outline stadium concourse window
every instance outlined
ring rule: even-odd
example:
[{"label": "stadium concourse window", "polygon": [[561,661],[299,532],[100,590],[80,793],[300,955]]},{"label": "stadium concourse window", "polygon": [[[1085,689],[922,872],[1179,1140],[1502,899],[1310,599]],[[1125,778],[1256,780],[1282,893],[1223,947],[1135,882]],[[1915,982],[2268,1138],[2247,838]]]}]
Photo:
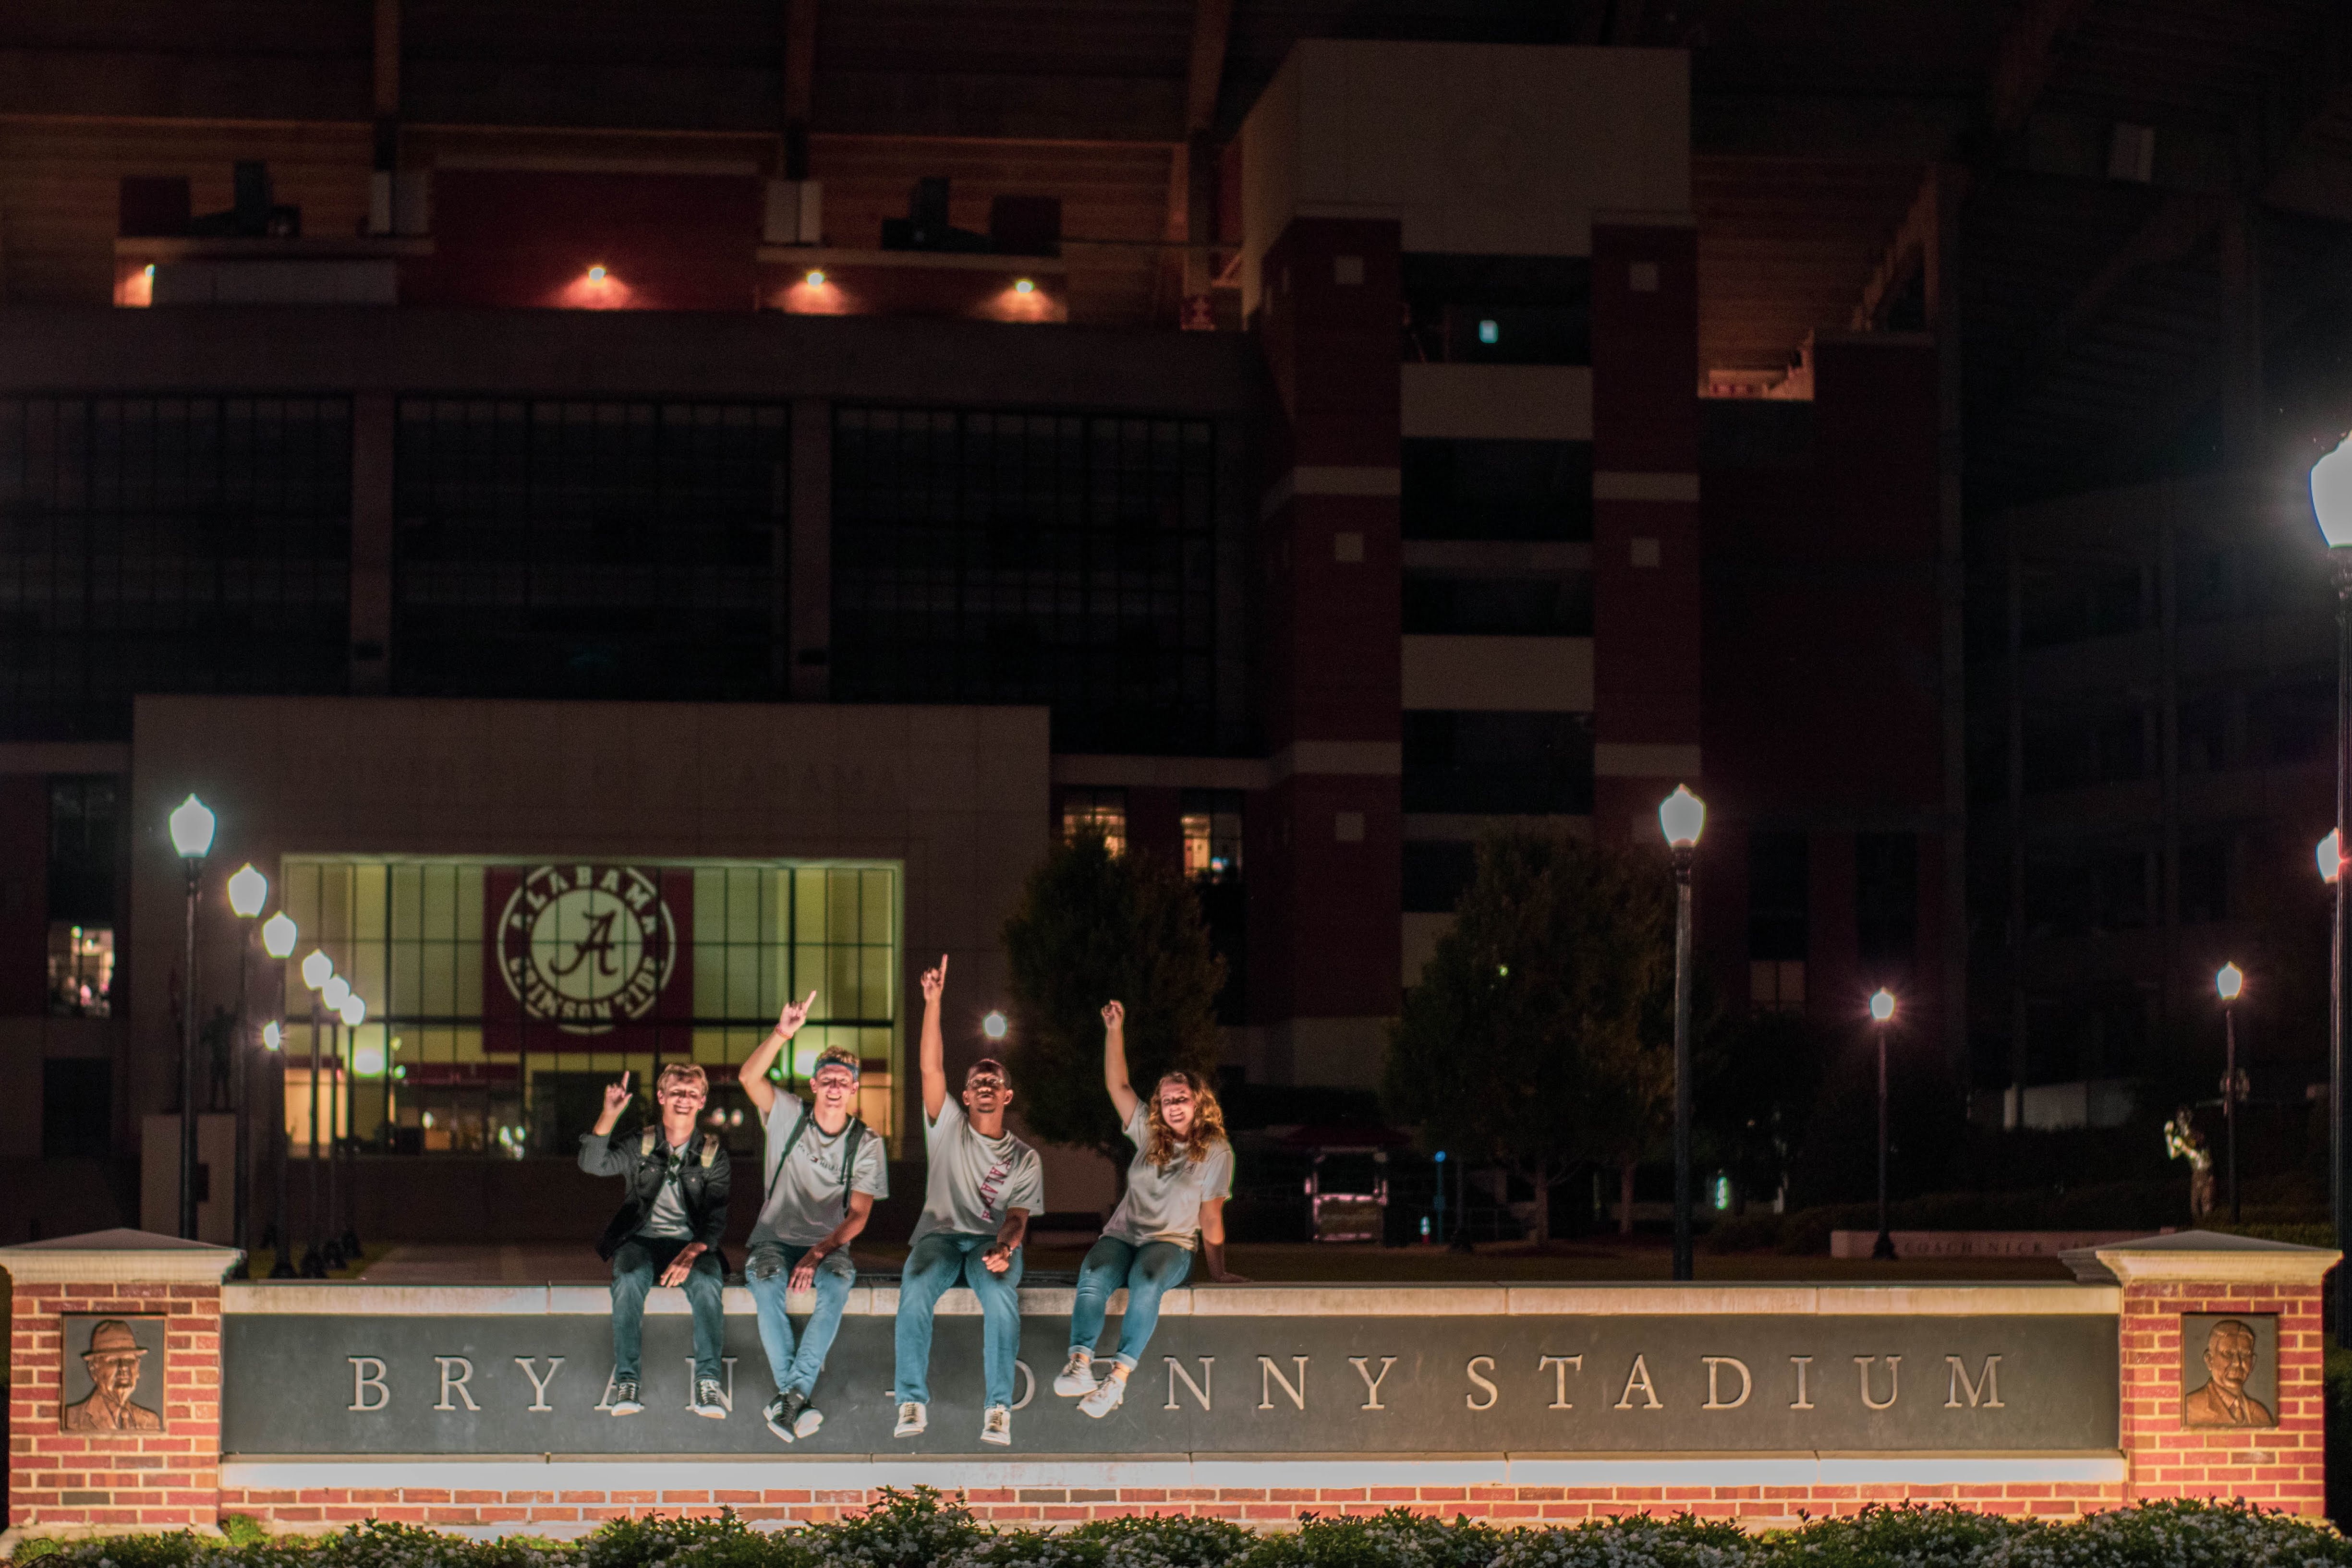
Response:
[{"label": "stadium concourse window", "polygon": [[1590,541],[1592,534],[1592,453],[1590,442],[1511,439],[1409,438],[1402,443],[1401,498],[1402,537],[1408,540],[1567,542]]},{"label": "stadium concourse window", "polygon": [[1748,943],[1751,1005],[1760,1010],[1796,1010],[1803,1007],[1810,933],[1809,840],[1802,831],[1757,830],[1748,838]]},{"label": "stadium concourse window", "polygon": [[1217,605],[1218,444],[1210,421],[1114,417],[1079,413],[900,410],[839,406],[834,414],[832,694],[835,701],[1023,704],[1050,706],[1055,751],[1206,753],[1231,748],[1238,719],[1220,710]]},{"label": "stadium concourse window", "polygon": [[111,1011],[115,964],[116,873],[120,845],[121,780],[112,776],[59,776],[50,778],[47,870],[47,992],[52,1014],[108,1017]]},{"label": "stadium concourse window", "polygon": [[1214,951],[1224,960],[1227,973],[1216,1005],[1220,1023],[1231,1026],[1246,1021],[1246,895],[1243,882],[1244,790],[1188,789],[1180,797],[1184,873],[1193,883]]},{"label": "stadium concourse window", "polygon": [[352,430],[349,400],[182,396],[0,398],[0,740],[128,739],[134,693],[338,693],[348,689]]},{"label": "stadium concourse window", "polygon": [[569,1157],[597,1114],[604,1087],[627,1070],[643,1108],[660,1062],[698,1061],[712,1079],[709,1115],[736,1148],[756,1147],[759,1130],[734,1081],[734,1071],[765,1036],[785,999],[817,991],[814,1009],[777,1072],[778,1082],[803,1081],[818,1051],[835,1043],[856,1051],[864,1063],[858,1113],[897,1147],[893,1097],[903,1051],[898,989],[902,870],[897,862],[704,861],[561,863],[530,861],[289,856],[280,868],[287,908],[306,936],[286,968],[288,1126],[299,1153],[309,1143],[310,998],[299,969],[314,939],[368,1008],[358,1030],[325,1026],[318,1041],[323,1111],[365,1147],[392,1154]]},{"label": "stadium concourse window", "polygon": [[764,404],[414,398],[398,404],[392,677],[396,691],[416,695],[761,700],[788,692],[787,406]]},{"label": "stadium concourse window", "polygon": [[1402,716],[1402,798],[1407,813],[1542,815],[1588,815],[1593,808],[1594,754],[1589,714],[1452,711],[1412,711]]},{"label": "stadium concourse window", "polygon": [[1074,841],[1083,835],[1099,835],[1111,856],[1124,853],[1128,840],[1127,791],[1121,787],[1067,787],[1062,791],[1061,834],[1065,841]]}]

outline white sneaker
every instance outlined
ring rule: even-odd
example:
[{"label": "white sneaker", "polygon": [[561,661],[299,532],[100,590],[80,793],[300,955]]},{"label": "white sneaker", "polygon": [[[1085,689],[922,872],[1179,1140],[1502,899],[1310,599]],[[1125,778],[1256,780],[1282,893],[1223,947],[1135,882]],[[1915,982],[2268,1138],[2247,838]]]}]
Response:
[{"label": "white sneaker", "polygon": [[924,1404],[909,1401],[898,1405],[897,1422],[892,1434],[894,1437],[903,1438],[921,1436],[927,1428],[927,1407]]},{"label": "white sneaker", "polygon": [[1010,1446],[1010,1408],[1002,1405],[989,1406],[984,1413],[980,1441],[997,1446]]},{"label": "white sneaker", "polygon": [[1097,1385],[1091,1369],[1091,1355],[1085,1351],[1073,1351],[1066,1365],[1054,1381],[1052,1387],[1055,1394],[1065,1397],[1079,1397],[1093,1393]]},{"label": "white sneaker", "polygon": [[1092,1392],[1080,1401],[1078,1408],[1088,1416],[1097,1418],[1105,1416],[1122,1402],[1129,1379],[1114,1375],[1106,1377]]}]

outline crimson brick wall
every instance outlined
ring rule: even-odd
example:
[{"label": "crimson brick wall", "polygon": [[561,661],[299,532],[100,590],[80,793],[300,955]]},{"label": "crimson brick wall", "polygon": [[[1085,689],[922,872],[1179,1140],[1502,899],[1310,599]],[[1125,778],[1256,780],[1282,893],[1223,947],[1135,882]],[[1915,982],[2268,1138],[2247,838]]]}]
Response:
[{"label": "crimson brick wall", "polygon": [[[1398,1509],[1449,1520],[1458,1514],[1499,1524],[1543,1525],[1637,1513],[1685,1512],[1763,1527],[1857,1512],[1868,1505],[1917,1501],[2012,1517],[2072,1517],[2116,1506],[2126,1498],[2117,1483],[2009,1483],[1978,1486],[1849,1485],[1714,1487],[1381,1486],[1352,1488],[977,1488],[961,1493],[980,1520],[1003,1525],[1049,1525],[1132,1514],[1209,1517],[1263,1526],[1288,1525],[1302,1515],[1361,1515]],[[754,1522],[814,1522],[840,1519],[880,1500],[878,1490],[675,1489],[631,1490],[473,1490],[444,1488],[327,1489],[292,1490],[230,1490],[222,1492],[222,1511],[247,1513],[287,1530],[326,1530],[371,1518],[448,1527],[588,1525],[614,1519],[659,1515],[713,1516],[728,1509]]]},{"label": "crimson brick wall", "polygon": [[[2314,1517],[2324,1514],[2326,1488],[2321,1297],[2313,1286],[2136,1282],[2126,1288],[2120,1336],[2123,1382],[2122,1437],[2131,1462],[2129,1498],[2234,1498]],[[2278,1407],[2275,1427],[2182,1429],[2178,1419],[2181,1398],[2182,1314],[2278,1314]]]},{"label": "crimson brick wall", "polygon": [[[58,1532],[74,1530],[213,1528],[218,1515],[220,1291],[218,1285],[19,1283],[13,1288],[10,1416],[9,1518],[13,1525]],[[65,1314],[166,1315],[163,1432],[152,1434],[66,1433],[58,1429],[64,1351],[60,1318]]]}]

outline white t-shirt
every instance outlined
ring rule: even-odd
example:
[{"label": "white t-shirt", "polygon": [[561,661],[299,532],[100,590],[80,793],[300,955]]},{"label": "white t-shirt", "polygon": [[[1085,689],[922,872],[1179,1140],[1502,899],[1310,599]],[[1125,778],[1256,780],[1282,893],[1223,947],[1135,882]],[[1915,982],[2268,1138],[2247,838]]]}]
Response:
[{"label": "white t-shirt", "polygon": [[[761,1189],[765,1197],[751,1236],[753,1243],[768,1239],[795,1246],[812,1245],[832,1232],[844,1216],[843,1158],[849,1128],[829,1136],[812,1117],[793,1145],[788,1164],[779,1172],[778,1159],[804,1113],[803,1101],[793,1093],[778,1091],[766,1121]],[[877,1198],[887,1197],[887,1158],[883,1142],[869,1130],[860,1133],[851,1186]]]},{"label": "white t-shirt", "polygon": [[1147,1241],[1169,1241],[1190,1248],[1198,1233],[1200,1207],[1205,1200],[1230,1197],[1234,1165],[1229,1143],[1219,1137],[1198,1163],[1181,1151],[1174,1163],[1165,1167],[1154,1166],[1146,1154],[1150,1107],[1140,1100],[1123,1130],[1138,1150],[1130,1165],[1127,1190],[1105,1227],[1104,1235],[1139,1245]]},{"label": "white t-shirt", "polygon": [[926,1128],[928,1166],[925,1205],[910,1240],[919,1240],[934,1230],[993,1235],[1011,1208],[1024,1208],[1034,1217],[1043,1209],[1042,1163],[1035,1149],[1009,1132],[992,1140],[974,1132],[959,1101],[950,1095]]}]

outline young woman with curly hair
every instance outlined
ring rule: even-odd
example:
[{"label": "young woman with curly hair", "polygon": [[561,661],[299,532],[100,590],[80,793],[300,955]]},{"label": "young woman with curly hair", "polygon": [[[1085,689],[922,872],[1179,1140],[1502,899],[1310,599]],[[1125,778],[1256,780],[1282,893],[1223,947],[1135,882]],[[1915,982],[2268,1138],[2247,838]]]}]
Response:
[{"label": "young woman with curly hair", "polygon": [[[1220,1108],[1210,1088],[1193,1073],[1174,1071],[1161,1077],[1148,1104],[1131,1088],[1125,1057],[1122,1005],[1115,999],[1105,1006],[1105,1081],[1127,1136],[1137,1147],[1124,1197],[1082,1263],[1074,1307],[1068,1362],[1053,1385],[1057,1396],[1081,1398],[1080,1410],[1097,1419],[1120,1405],[1129,1377],[1156,1327],[1160,1297],[1186,1279],[1197,1237],[1206,1251],[1210,1280],[1234,1283],[1243,1278],[1225,1270],[1223,1207],[1231,1191],[1233,1161]],[[1129,1293],[1118,1348],[1107,1375],[1097,1379],[1092,1362],[1111,1295],[1123,1286]]]}]

